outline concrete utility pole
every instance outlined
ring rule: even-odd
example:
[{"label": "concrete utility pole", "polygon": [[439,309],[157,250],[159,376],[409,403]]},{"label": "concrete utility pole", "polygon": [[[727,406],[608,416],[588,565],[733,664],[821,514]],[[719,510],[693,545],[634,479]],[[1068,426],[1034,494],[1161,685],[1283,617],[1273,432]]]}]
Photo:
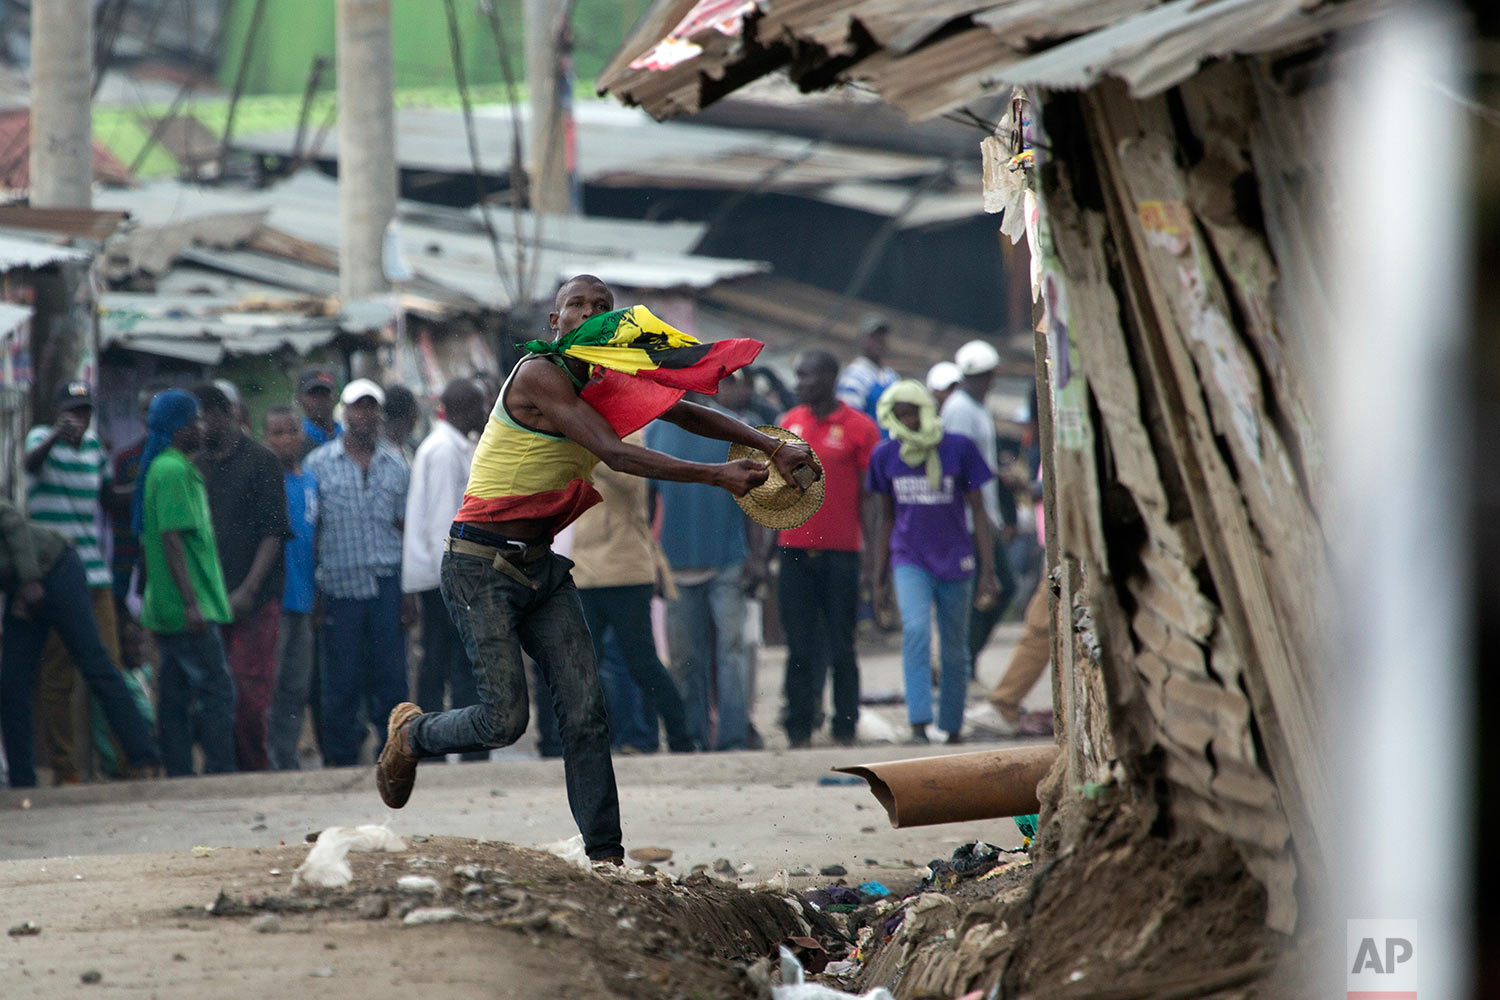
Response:
[{"label": "concrete utility pole", "polygon": [[37,207],[86,208],[91,206],[92,160],[91,131],[91,87],[93,51],[93,5],[91,0],[49,0],[31,6],[31,135],[29,160],[30,204]]},{"label": "concrete utility pole", "polygon": [[572,0],[524,0],[526,73],[530,112],[528,129],[527,160],[531,210],[551,214],[568,214],[573,208],[570,148],[571,140],[571,46],[569,26]]},{"label": "concrete utility pole", "polygon": [[382,266],[382,250],[386,228],[395,216],[397,196],[392,61],[389,0],[337,0],[337,73],[340,224],[340,295],[345,302],[384,294],[390,287]]},{"label": "concrete utility pole", "polygon": [[[337,0],[337,66],[340,238],[340,297],[344,304],[387,295],[391,286],[382,264],[387,229],[395,217],[398,188],[395,141],[392,59],[389,0]],[[389,350],[377,347],[361,352],[353,359],[354,374],[383,382]],[[394,324],[399,338],[399,316]]]}]

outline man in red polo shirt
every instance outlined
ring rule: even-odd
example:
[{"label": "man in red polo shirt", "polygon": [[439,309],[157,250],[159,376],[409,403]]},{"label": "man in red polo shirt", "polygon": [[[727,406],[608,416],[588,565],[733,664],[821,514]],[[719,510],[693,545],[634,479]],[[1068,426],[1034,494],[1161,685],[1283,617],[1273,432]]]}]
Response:
[{"label": "man in red polo shirt", "polygon": [[781,548],[779,592],[780,613],[788,648],[785,682],[787,704],[785,726],[792,747],[806,747],[822,719],[825,678],[831,671],[834,709],[831,726],[834,741],[846,746],[854,744],[859,708],[859,677],[854,644],[862,549],[862,491],[871,452],[880,439],[878,427],[868,416],[839,401],[835,392],[839,368],[836,358],[824,351],[808,351],[796,363],[796,392],[799,404],[782,417],[779,424],[809,443],[823,464],[826,497],[819,511],[802,527],[779,532],[778,543]]}]

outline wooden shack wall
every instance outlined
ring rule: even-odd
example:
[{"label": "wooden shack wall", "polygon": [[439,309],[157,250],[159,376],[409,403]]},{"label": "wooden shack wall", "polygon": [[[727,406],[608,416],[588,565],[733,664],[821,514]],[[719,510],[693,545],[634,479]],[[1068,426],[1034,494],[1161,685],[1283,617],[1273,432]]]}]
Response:
[{"label": "wooden shack wall", "polygon": [[1054,156],[1039,176],[1045,214],[1042,289],[1048,317],[1045,357],[1053,399],[1057,602],[1059,694],[1072,780],[1099,780],[1114,769],[1165,779],[1167,808],[1183,824],[1200,824],[1229,836],[1268,891],[1268,925],[1289,933],[1297,922],[1297,871],[1319,871],[1327,826],[1328,778],[1318,710],[1320,625],[1330,597],[1325,538],[1317,513],[1321,468],[1306,374],[1317,327],[1316,311],[1286,293],[1277,262],[1290,261],[1301,285],[1316,284],[1315,241],[1285,200],[1291,168],[1317,175],[1316,162],[1277,160],[1305,129],[1288,127],[1289,110],[1310,123],[1316,114],[1257,65],[1225,62],[1161,97],[1137,102],[1110,82],[1081,95],[1046,95],[1042,115]]}]

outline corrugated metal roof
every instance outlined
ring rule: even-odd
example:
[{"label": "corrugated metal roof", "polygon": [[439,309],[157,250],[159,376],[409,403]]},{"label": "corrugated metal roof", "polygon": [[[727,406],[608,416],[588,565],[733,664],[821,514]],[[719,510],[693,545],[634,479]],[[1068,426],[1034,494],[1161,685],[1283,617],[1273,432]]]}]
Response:
[{"label": "corrugated metal roof", "polygon": [[[724,43],[722,31],[707,30],[703,37],[719,39],[670,65],[631,61],[655,41],[634,35],[599,80],[598,88],[659,118],[694,111],[752,79],[783,68],[802,89],[820,89],[841,81],[862,81],[915,118],[934,116],[1020,82],[1056,88],[1083,88],[1109,75],[1124,80],[1138,97],[1158,92],[1189,77],[1209,58],[1288,48],[1375,17],[1397,0],[1134,0],[940,0],[922,5],[896,0],[757,0],[757,9],[746,16],[734,44]],[[655,24],[683,7],[683,0],[663,0],[642,23]]]},{"label": "corrugated metal roof", "polygon": [[166,296],[138,293],[105,293],[100,299],[100,334],[102,347],[115,347],[208,364],[218,364],[228,356],[267,355],[286,347],[301,355],[332,341],[342,332],[337,317],[303,315],[291,310],[292,301],[279,311],[261,307],[246,312],[246,301],[219,296]]},{"label": "corrugated metal roof", "polygon": [[65,208],[37,208],[26,205],[0,205],[0,228],[45,232],[71,237],[80,237],[102,243],[112,235],[124,218],[124,212]]},{"label": "corrugated metal roof", "polygon": [[1034,85],[1054,89],[1084,89],[1107,75],[1125,81],[1134,95],[1141,98],[1160,92],[1193,75],[1204,62],[1215,57],[1262,50],[1270,38],[1282,47],[1372,17],[1391,5],[1389,0],[1346,0],[1308,10],[1309,0],[1170,0],[1028,58],[998,68],[995,79],[1010,84]]},{"label": "corrugated metal roof", "polygon": [[[768,190],[795,189],[833,180],[910,178],[930,174],[942,166],[937,158],[854,148],[823,142],[810,149],[807,141],[769,131],[761,132],[681,124],[663,127],[644,114],[606,102],[581,102],[574,107],[578,178],[587,183],[618,184],[621,177],[635,178],[635,183],[654,186],[673,186],[698,177],[707,186],[738,186],[757,184]],[[462,114],[458,110],[410,108],[396,112],[397,160],[402,168],[470,174],[471,161]],[[482,165],[489,173],[504,174],[510,169],[512,117],[508,106],[494,105],[475,108],[476,130]],[[296,136],[293,128],[235,137],[235,146],[253,152],[290,156]],[[768,163],[795,162],[798,169],[764,177]],[[337,139],[331,131],[321,154],[327,159],[337,158]],[[523,128],[530,109],[518,108]]]},{"label": "corrugated metal roof", "polygon": [[[26,191],[29,186],[30,144],[31,138],[30,109],[22,107],[0,111],[0,187],[14,191]],[[99,140],[93,139],[92,144],[93,175],[95,180],[109,184],[130,184],[133,179],[128,167],[117,158]]]},{"label": "corrugated metal roof", "polygon": [[80,262],[90,260],[90,255],[85,252],[47,242],[11,235],[0,235],[0,272],[24,268],[39,268],[62,262]]},{"label": "corrugated metal roof", "polygon": [[[580,272],[594,273],[623,286],[642,289],[697,287],[766,270],[765,263],[698,256],[685,252],[702,238],[704,224],[548,216],[537,230],[531,213],[520,213],[522,242],[540,285],[532,294],[544,295],[561,279]],[[265,224],[272,229],[330,250],[339,244],[337,182],[314,171],[305,171],[270,188],[254,191],[196,187],[176,182],[159,182],[128,190],[100,192],[99,203],[128,210],[142,226],[176,227],[191,219],[266,210]],[[401,202],[400,246],[416,277],[406,289],[457,308],[483,306],[503,311],[515,304],[511,290],[497,275],[493,252],[475,212]],[[258,282],[316,295],[338,295],[337,273],[304,260],[244,247],[222,248],[191,245],[180,252],[181,259]],[[513,274],[515,221],[509,211],[491,211],[503,259]]]}]

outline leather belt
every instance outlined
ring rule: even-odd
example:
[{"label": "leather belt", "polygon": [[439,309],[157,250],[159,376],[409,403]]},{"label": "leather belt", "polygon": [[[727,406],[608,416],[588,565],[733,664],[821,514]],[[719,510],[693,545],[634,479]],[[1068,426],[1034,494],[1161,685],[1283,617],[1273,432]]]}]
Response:
[{"label": "leather belt", "polygon": [[539,590],[541,583],[532,580],[523,573],[517,564],[538,562],[550,552],[550,544],[540,543],[501,548],[449,537],[445,541],[445,551],[455,554],[478,557],[490,561],[494,569],[533,590]]}]

